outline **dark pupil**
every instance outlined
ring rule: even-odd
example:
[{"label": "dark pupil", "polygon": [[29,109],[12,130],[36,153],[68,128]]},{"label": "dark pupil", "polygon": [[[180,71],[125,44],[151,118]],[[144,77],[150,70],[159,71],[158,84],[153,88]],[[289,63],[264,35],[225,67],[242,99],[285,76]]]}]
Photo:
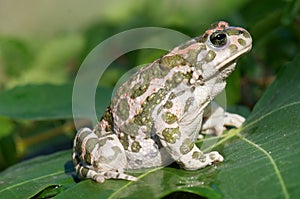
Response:
[{"label": "dark pupil", "polygon": [[226,34],[218,32],[213,33],[210,37],[210,40],[212,44],[216,47],[220,47],[224,46],[227,42],[227,38]]}]

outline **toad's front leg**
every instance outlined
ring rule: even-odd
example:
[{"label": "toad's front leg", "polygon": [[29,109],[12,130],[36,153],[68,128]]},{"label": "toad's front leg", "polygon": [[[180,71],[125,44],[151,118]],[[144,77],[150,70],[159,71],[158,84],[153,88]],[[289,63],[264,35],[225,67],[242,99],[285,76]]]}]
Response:
[{"label": "toad's front leg", "polygon": [[137,178],[123,173],[123,171],[127,165],[127,161],[124,149],[118,138],[115,134],[112,134],[101,137],[99,137],[88,128],[84,128],[79,130],[74,140],[73,153],[73,160],[75,167],[76,172],[79,178],[84,179],[92,179],[102,184],[106,179],[123,179],[127,180],[136,181]]},{"label": "toad's front leg", "polygon": [[201,129],[201,133],[198,138],[202,138],[204,133],[205,134],[210,134],[218,136],[221,135],[224,130],[226,130],[226,127],[230,126],[238,128],[242,125],[245,120],[245,118],[237,114],[234,114],[226,112],[223,107],[222,107],[215,102],[213,100],[205,109],[204,116],[205,120],[204,121]]},{"label": "toad's front leg", "polygon": [[178,126],[174,128],[166,128],[160,132],[157,133],[163,146],[167,148],[167,150],[173,158],[175,160],[179,163],[180,166],[187,170],[195,170],[203,168],[215,162],[222,162],[223,158],[218,152],[214,151],[204,154],[195,144],[195,140],[191,138],[188,133],[184,132],[185,131]]}]

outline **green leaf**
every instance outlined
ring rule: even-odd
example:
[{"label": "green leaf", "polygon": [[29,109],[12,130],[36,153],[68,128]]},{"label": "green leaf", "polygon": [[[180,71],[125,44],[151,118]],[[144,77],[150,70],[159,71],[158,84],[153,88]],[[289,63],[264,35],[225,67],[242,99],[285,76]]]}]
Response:
[{"label": "green leaf", "polygon": [[[7,90],[0,93],[0,115],[3,116],[14,119],[40,120],[53,119],[58,119],[73,118],[72,109],[72,93],[73,85],[68,84],[62,85],[53,85],[45,84],[43,85],[28,85],[16,87],[10,90]],[[96,100],[102,103],[97,103],[96,112],[100,114],[104,111],[106,106],[109,104],[108,100],[110,99],[111,93],[111,89],[105,88],[98,88],[96,95]],[[80,109],[85,109],[86,104]]]},{"label": "green leaf", "polygon": [[[108,180],[103,184],[98,184],[90,180],[86,180],[79,183],[75,183],[73,167],[71,161],[71,150],[44,157],[40,157],[14,166],[0,173],[0,195],[6,198],[11,198],[36,196],[37,198],[43,194],[49,196],[52,192],[58,198],[80,198],[84,197],[95,198],[161,198],[169,194],[184,195],[184,192],[209,198],[297,198],[300,194],[300,122],[300,91],[300,56],[298,56],[279,73],[278,77],[257,105],[242,128],[229,131],[219,138],[215,147],[223,154],[225,162],[196,171],[187,171],[171,167],[155,168],[148,170],[139,170],[129,174],[139,177],[137,182],[131,182],[120,180]],[[61,188],[56,192],[52,189]]]},{"label": "green leaf", "polygon": [[39,157],[29,161],[27,161],[11,167],[1,174],[0,181],[0,193],[1,197],[6,198],[27,198],[31,197],[35,195],[42,190],[54,185],[57,186],[69,184],[73,183],[72,174],[73,168],[69,158],[71,155],[70,151],[66,151],[64,152],[58,153],[48,156]]},{"label": "green leaf", "polygon": [[[225,198],[242,198],[246,197],[257,198],[296,198],[299,196],[300,176],[300,114],[300,56],[298,55],[294,60],[281,70],[276,80],[270,87],[257,104],[240,131],[233,134],[232,139],[224,148],[225,163],[219,165],[221,171],[218,176],[219,187]],[[220,144],[226,140],[223,140],[217,144]],[[224,139],[228,140],[229,136]]]},{"label": "green leaf", "polygon": [[[164,196],[175,191],[184,191],[209,197],[220,198],[220,194],[216,192],[215,188],[207,186],[213,182],[215,171],[214,167],[209,167],[198,172],[189,172],[184,170],[167,167],[165,168],[156,168],[145,170],[141,173],[131,173],[139,177],[139,182],[130,182],[122,180],[107,180],[103,185],[90,180],[83,181],[79,183],[75,183],[76,179],[71,176],[75,176],[74,169],[71,160],[71,150],[60,152],[47,156],[39,157],[19,164],[11,167],[0,174],[0,195],[5,198],[26,198],[34,196],[37,197],[45,190],[51,188],[55,189],[60,188],[57,194],[57,198],[80,198],[88,196],[91,198],[99,198],[100,195],[103,198],[137,198],[144,197],[145,193],[140,190],[147,190],[147,198],[155,198]],[[67,191],[59,193],[62,189]]]}]

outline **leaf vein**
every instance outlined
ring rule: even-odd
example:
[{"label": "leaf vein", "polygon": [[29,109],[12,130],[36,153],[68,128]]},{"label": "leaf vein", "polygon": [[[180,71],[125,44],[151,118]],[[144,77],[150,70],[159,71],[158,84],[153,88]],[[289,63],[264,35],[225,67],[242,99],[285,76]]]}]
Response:
[{"label": "leaf vein", "polygon": [[245,129],[250,127],[256,123],[257,123],[270,115],[285,108],[287,108],[291,106],[298,105],[300,105],[300,101],[296,101],[298,102],[291,103],[283,106],[278,107],[278,108],[271,111],[265,114],[253,121],[247,124],[246,123],[244,127],[243,125],[241,129]]},{"label": "leaf vein", "polygon": [[289,199],[290,197],[285,184],[281,174],[278,168],[276,163],[272,157],[268,152],[258,145],[254,143],[250,140],[242,136],[241,134],[237,133],[237,136],[242,140],[243,140],[249,144],[256,148],[264,154],[265,154],[270,161],[273,166],[274,169],[279,181],[281,187],[284,195],[286,199]]},{"label": "leaf vein", "polygon": [[32,179],[21,182],[7,187],[1,190],[0,189],[0,193],[5,191],[7,190],[12,191],[11,189],[15,188],[16,187],[21,186],[27,183],[28,183],[44,178],[52,176],[57,175],[64,173],[64,171],[60,171],[46,175],[35,178],[32,178]]},{"label": "leaf vein", "polygon": [[[118,194],[123,190],[129,186],[133,183],[134,183],[134,181],[130,181],[122,187],[116,191],[109,197],[107,198],[111,199],[115,197],[117,197]],[[140,179],[151,173],[161,169],[164,167],[157,167],[152,169],[151,169],[148,171],[137,177],[139,179]]]}]

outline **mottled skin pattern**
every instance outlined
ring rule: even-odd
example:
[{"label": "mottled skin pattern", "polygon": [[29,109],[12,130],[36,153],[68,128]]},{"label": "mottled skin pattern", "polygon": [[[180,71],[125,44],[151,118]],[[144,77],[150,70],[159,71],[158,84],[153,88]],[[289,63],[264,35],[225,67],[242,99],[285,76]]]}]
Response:
[{"label": "mottled skin pattern", "polygon": [[236,59],[250,50],[252,41],[250,34],[242,28],[229,26],[226,22],[221,21],[212,25],[204,34],[189,41],[175,48],[161,58],[142,68],[132,76],[119,88],[102,118],[93,131],[87,128],[80,129],[74,140],[73,159],[77,174],[81,179],[90,178],[100,183],[109,178],[130,180],[135,181],[135,177],[125,174],[123,170],[163,166],[175,161],[183,168],[189,170],[194,170],[202,168],[216,162],[223,162],[223,157],[215,151],[205,154],[194,144],[200,134],[211,134],[220,135],[227,125],[239,127],[244,121],[243,117],[225,112],[222,108],[212,101],[225,87],[227,78],[235,68]]}]

